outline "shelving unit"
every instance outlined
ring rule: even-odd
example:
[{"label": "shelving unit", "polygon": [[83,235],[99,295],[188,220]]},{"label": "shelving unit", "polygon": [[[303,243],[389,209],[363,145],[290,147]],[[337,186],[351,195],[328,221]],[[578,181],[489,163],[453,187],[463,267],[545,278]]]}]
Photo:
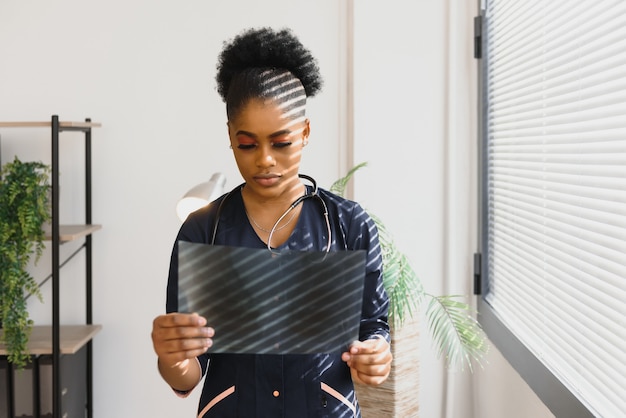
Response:
[{"label": "shelving unit", "polygon": [[[40,122],[0,122],[0,128],[49,128],[51,133],[51,171],[50,180],[52,192],[51,206],[52,216],[50,229],[46,234],[51,243],[52,263],[50,276],[52,289],[52,324],[48,326],[34,326],[28,345],[29,352],[33,357],[32,381],[33,395],[33,417],[45,416],[40,410],[40,382],[41,368],[51,365],[52,373],[52,417],[59,418],[78,416],[93,417],[92,361],[93,363],[92,339],[100,330],[102,326],[93,324],[92,307],[92,233],[99,230],[101,226],[92,224],[91,139],[92,129],[102,125],[87,119],[83,122],[60,122],[57,115],[53,115],[50,121]],[[81,225],[59,225],[59,134],[66,131],[84,132],[85,157],[85,223]],[[61,268],[80,251],[85,253],[86,312],[85,325],[60,325],[60,290]],[[15,417],[14,402],[15,397],[14,372],[13,367],[2,358],[6,367],[7,409],[9,418]],[[64,242],[84,240],[83,245],[67,259],[61,262],[60,257],[60,247]],[[4,346],[0,344],[0,357],[7,354]],[[83,365],[84,374],[76,374],[76,369]]]}]

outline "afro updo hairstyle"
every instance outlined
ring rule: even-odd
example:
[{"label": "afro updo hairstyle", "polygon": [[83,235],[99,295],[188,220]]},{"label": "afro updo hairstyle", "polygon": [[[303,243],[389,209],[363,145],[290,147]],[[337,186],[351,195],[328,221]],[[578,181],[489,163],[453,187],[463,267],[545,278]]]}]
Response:
[{"label": "afro updo hairstyle", "polygon": [[276,30],[266,27],[255,29],[248,29],[224,44],[223,49],[218,59],[216,80],[218,92],[225,103],[229,120],[251,99],[257,98],[266,99],[278,99],[292,107],[296,112],[304,114],[304,106],[307,97],[312,97],[321,90],[322,80],[316,60],[289,29]]}]

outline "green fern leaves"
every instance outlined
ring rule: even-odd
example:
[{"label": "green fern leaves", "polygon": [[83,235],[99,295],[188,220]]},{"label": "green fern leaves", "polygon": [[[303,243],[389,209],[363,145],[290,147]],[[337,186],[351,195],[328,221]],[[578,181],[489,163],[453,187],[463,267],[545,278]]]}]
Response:
[{"label": "green fern leaves", "polygon": [[37,283],[26,270],[33,254],[36,262],[44,249],[44,233],[41,226],[50,218],[48,192],[50,188],[48,183],[49,167],[39,162],[22,162],[16,157],[13,162],[7,163],[0,171],[0,320],[3,330],[2,339],[7,348],[9,361],[19,368],[25,366],[30,359],[26,349],[33,323],[29,318],[26,303],[26,297],[31,294],[41,297]]}]

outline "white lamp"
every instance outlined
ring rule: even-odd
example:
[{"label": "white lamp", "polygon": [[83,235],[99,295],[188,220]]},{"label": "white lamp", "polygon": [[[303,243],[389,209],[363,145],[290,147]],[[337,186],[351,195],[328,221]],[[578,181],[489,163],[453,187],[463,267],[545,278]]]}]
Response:
[{"label": "white lamp", "polygon": [[184,221],[190,213],[206,205],[222,194],[226,181],[226,177],[221,173],[216,173],[211,176],[209,181],[197,185],[191,189],[181,198],[177,204],[176,211],[178,216],[181,221]]}]

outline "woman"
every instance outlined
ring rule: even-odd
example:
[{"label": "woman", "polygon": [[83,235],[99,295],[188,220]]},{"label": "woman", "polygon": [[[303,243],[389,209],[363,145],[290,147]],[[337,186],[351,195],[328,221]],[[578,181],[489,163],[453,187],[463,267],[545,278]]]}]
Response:
[{"label": "woman", "polygon": [[154,319],[152,335],[160,372],[166,382],[181,396],[187,395],[206,374],[198,412],[200,417],[361,417],[352,382],[376,386],[388,378],[391,362],[387,316],[388,301],[382,285],[382,259],[375,225],[359,204],[339,197],[321,189],[317,190],[328,210],[328,220],[324,217],[317,199],[299,199],[315,192],[314,187],[303,184],[298,174],[303,149],[308,143],[311,122],[305,117],[306,99],[321,90],[321,77],[315,60],[290,31],[264,28],[245,31],[226,44],[219,58],[217,78],[219,92],[226,104],[228,134],[236,163],[245,183],[205,207],[191,214],[181,227],[176,240],[273,250],[325,251],[366,250],[366,273],[359,341],[353,343],[348,351],[340,354],[284,355],[212,354],[206,352],[214,343],[219,345],[219,334],[214,331],[219,325],[197,315],[177,313],[177,247],[173,249],[168,283],[167,314]]}]

